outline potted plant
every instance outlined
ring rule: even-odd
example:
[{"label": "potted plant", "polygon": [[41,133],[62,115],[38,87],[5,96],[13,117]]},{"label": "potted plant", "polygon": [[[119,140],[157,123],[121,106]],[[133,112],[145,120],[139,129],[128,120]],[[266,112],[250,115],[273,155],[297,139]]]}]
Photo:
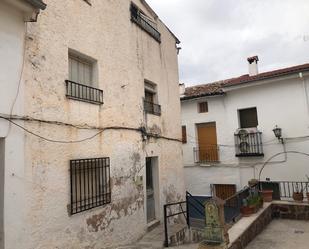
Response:
[{"label": "potted plant", "polygon": [[308,193],[307,188],[309,181],[309,179],[307,175],[306,176],[308,180],[308,181],[301,189],[298,184],[296,184],[293,194],[293,200],[297,202],[303,202],[304,196],[304,191],[305,189],[307,193],[307,201],[309,196]]},{"label": "potted plant", "polygon": [[243,205],[241,208],[241,213],[245,216],[249,216],[252,214],[257,212],[263,205],[263,200],[259,194],[258,193],[250,192],[249,196],[245,199],[243,201]]},{"label": "potted plant", "polygon": [[261,194],[264,202],[272,202],[273,198],[273,190],[270,190],[264,189],[260,191]]},{"label": "potted plant", "polygon": [[253,187],[257,185],[259,182],[260,181],[256,179],[252,179],[248,181],[248,183],[249,187]]},{"label": "potted plant", "polygon": [[242,215],[246,217],[247,217],[253,214],[254,212],[255,214],[255,207],[251,205],[250,207],[249,203],[248,198],[247,198],[243,200],[243,204],[241,208],[240,209]]},{"label": "potted plant", "polygon": [[303,189],[299,189],[297,185],[294,192],[293,191],[293,196],[292,196],[294,201],[299,202],[303,202],[304,197],[303,193]]}]

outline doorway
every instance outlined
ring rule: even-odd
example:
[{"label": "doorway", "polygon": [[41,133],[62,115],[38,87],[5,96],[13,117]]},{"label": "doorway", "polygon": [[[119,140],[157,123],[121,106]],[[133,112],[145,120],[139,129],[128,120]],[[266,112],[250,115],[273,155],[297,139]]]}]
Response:
[{"label": "doorway", "polygon": [[147,157],[146,160],[146,197],[147,195],[146,201],[147,211],[146,209],[147,217],[147,223],[149,223],[155,220],[156,220],[156,199],[158,183],[157,182],[157,158],[155,157]]},{"label": "doorway", "polygon": [[198,143],[199,155],[199,161],[202,162],[216,162],[219,160],[218,153],[217,138],[216,127],[216,123],[214,122],[210,122],[212,123],[207,123],[197,124]]}]

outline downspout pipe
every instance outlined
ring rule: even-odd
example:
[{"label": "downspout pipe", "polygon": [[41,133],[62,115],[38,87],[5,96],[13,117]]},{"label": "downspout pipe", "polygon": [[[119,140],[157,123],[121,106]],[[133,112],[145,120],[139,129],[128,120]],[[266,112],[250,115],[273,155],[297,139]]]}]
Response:
[{"label": "downspout pipe", "polygon": [[305,100],[307,112],[308,126],[309,124],[309,97],[306,81],[304,77],[302,72],[300,72],[299,74],[299,78],[303,81],[302,82],[305,98]]}]

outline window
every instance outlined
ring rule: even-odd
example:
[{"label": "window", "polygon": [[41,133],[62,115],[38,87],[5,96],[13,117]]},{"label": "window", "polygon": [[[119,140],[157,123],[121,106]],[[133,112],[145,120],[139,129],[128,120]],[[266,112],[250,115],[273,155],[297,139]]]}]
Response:
[{"label": "window", "polygon": [[85,211],[111,202],[110,172],[110,163],[109,158],[95,158],[89,159],[70,160],[70,174],[71,194],[71,198],[70,211],[71,215]]},{"label": "window", "polygon": [[187,139],[186,126],[182,126],[182,142],[183,144],[187,143]]},{"label": "window", "polygon": [[138,25],[138,26],[146,32],[157,41],[160,43],[161,41],[161,35],[157,29],[157,27],[156,23],[143,13],[136,5],[132,3],[130,8],[131,14],[131,21]]},{"label": "window", "polygon": [[95,60],[88,57],[80,54],[76,52],[69,52],[69,79],[65,81],[66,83],[66,95],[68,98],[82,101],[97,104],[103,104],[103,91],[94,87],[97,85],[95,83],[96,81],[94,71],[95,73]]},{"label": "window", "polygon": [[144,109],[146,113],[148,113],[156,115],[161,115],[161,106],[157,104],[158,102],[157,90],[157,86],[154,84],[147,81],[145,81],[144,102]]},{"label": "window", "polygon": [[240,126],[240,128],[253,128],[258,126],[257,108],[255,106],[254,108],[250,108],[238,110]]},{"label": "window", "polygon": [[71,54],[69,54],[69,80],[77,83],[89,86],[93,86],[94,85],[93,76],[93,62]]},{"label": "window", "polygon": [[199,113],[207,113],[208,111],[208,102],[200,102],[202,103],[198,103],[198,107]]}]

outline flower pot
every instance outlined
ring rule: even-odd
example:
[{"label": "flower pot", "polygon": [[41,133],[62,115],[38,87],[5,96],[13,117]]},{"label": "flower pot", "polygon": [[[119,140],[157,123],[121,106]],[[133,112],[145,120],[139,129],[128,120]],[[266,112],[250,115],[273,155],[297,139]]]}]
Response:
[{"label": "flower pot", "polygon": [[293,200],[297,202],[303,202],[304,197],[303,192],[294,192],[293,195]]},{"label": "flower pot", "polygon": [[243,216],[247,217],[255,213],[255,206],[242,206],[240,210]]},{"label": "flower pot", "polygon": [[253,187],[257,185],[259,182],[257,179],[252,179],[249,181],[248,182],[249,187]]},{"label": "flower pot", "polygon": [[262,190],[261,193],[262,197],[264,202],[272,202],[273,198],[273,190]]}]

